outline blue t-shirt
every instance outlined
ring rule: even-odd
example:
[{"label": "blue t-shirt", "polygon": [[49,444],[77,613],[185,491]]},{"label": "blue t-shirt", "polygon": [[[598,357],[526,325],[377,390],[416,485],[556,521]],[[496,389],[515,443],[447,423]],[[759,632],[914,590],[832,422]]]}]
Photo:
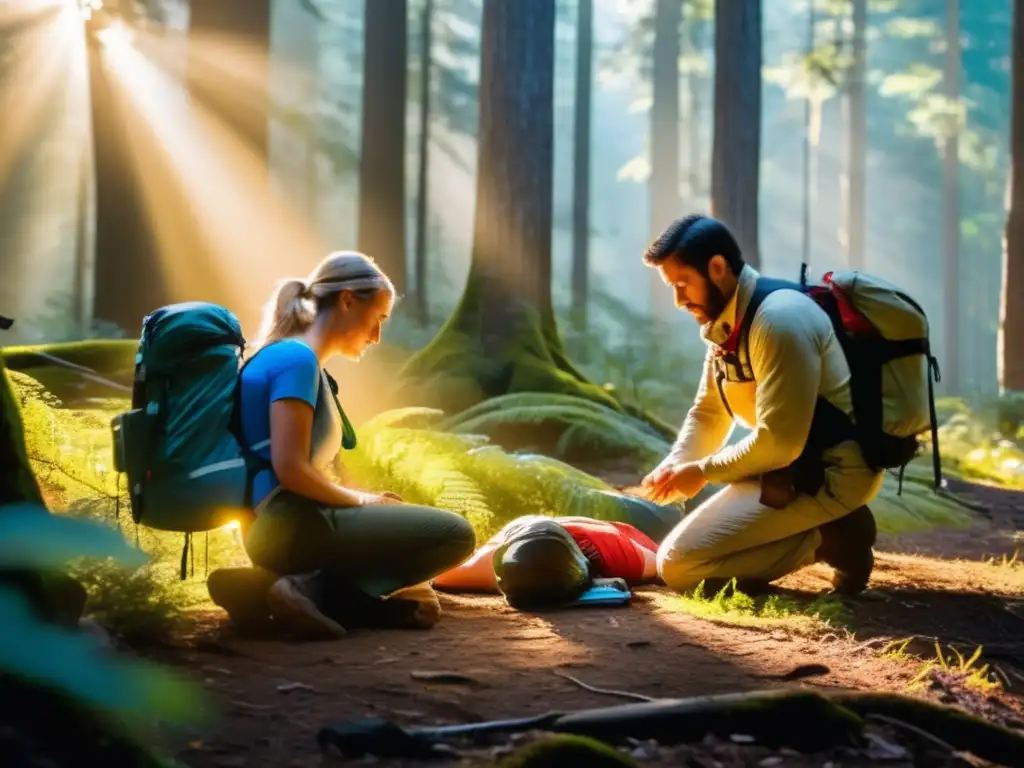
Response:
[{"label": "blue t-shirt", "polygon": [[[338,454],[341,442],[341,423],[339,414],[322,373],[317,357],[309,346],[297,339],[287,339],[273,343],[258,351],[246,365],[241,376],[240,420],[243,437],[253,451],[270,462],[270,405],[275,401],[292,398],[308,403],[315,410],[311,445],[310,458],[317,466],[330,462]],[[254,478],[252,500],[255,507],[280,483],[271,468],[257,472]]]}]

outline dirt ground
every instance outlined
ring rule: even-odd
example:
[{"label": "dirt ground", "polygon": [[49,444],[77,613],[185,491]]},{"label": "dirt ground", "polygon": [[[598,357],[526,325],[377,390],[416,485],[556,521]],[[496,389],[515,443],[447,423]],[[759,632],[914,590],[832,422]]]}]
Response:
[{"label": "dirt ground", "polygon": [[[680,610],[678,598],[659,588],[641,590],[629,608],[575,610],[533,617],[512,611],[494,597],[442,596],[445,617],[432,631],[362,631],[335,642],[295,644],[234,638],[219,613],[203,614],[181,649],[161,655],[188,676],[200,678],[220,709],[219,723],[182,741],[177,759],[195,768],[241,766],[286,768],[324,764],[315,739],[320,727],[354,717],[381,717],[406,726],[464,723],[626,703],[626,698],[588,691],[564,674],[588,685],[657,697],[681,697],[788,687],[902,692],[922,670],[921,659],[881,653],[889,641],[917,637],[905,651],[933,657],[935,641],[971,654],[978,645],[1003,689],[983,694],[965,686],[956,673],[931,674],[921,695],[957,705],[1014,728],[1024,728],[1020,694],[1024,691],[1024,565],[987,562],[987,556],[1013,555],[1015,531],[1024,530],[1024,495],[971,485],[970,496],[982,507],[973,530],[881,539],[872,589],[849,604],[849,629],[804,637],[782,628],[739,627],[697,618]],[[628,749],[646,765],[789,765],[921,764],[921,737],[885,731],[872,734],[869,749],[808,756],[769,751],[757,745],[713,742],[670,750],[637,743]],[[796,593],[818,593],[826,586],[827,569],[816,565],[788,578],[782,585]],[[488,765],[511,749],[506,743],[461,747],[462,765]],[[819,664],[818,675],[788,682],[781,679],[797,667]],[[948,755],[928,758],[929,765],[981,765]],[[422,673],[456,673],[436,679]]]}]

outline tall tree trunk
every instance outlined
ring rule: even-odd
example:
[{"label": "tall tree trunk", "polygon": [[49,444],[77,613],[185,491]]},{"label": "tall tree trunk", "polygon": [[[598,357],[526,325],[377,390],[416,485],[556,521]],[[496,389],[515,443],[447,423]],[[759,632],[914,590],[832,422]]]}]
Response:
[{"label": "tall tree trunk", "polygon": [[373,257],[389,276],[401,294],[406,288],[405,143],[405,120],[407,69],[407,0],[366,0],[364,28],[364,76],[359,190],[358,249]]},{"label": "tall tree trunk", "polygon": [[421,323],[426,324],[429,316],[427,269],[427,235],[429,211],[428,197],[430,129],[432,83],[432,29],[434,14],[434,0],[424,0],[421,42],[420,75],[420,131],[418,153],[415,248],[414,252],[416,313]]},{"label": "tall tree trunk", "polygon": [[841,183],[844,222],[841,241],[845,244],[848,268],[858,270],[865,269],[865,243],[866,223],[865,207],[867,142],[866,135],[866,34],[868,19],[868,0],[852,0],[852,58],[843,105],[846,128],[846,166]]},{"label": "tall tree trunk", "polygon": [[1001,392],[1024,392],[1024,318],[1024,0],[1014,0],[1014,28],[1011,48],[1012,62],[1012,79],[1011,168],[1008,186],[1008,215],[1004,248],[999,334],[999,383]]},{"label": "tall tree trunk", "polygon": [[475,282],[482,312],[481,330],[486,344],[505,342],[508,331],[518,323],[505,323],[526,310],[536,311],[544,323],[554,322],[551,293],[553,125],[554,3],[549,0],[519,0],[513,3],[485,0],[482,29],[476,200],[470,282]]},{"label": "tall tree trunk", "polygon": [[[942,232],[943,281],[944,289],[944,350],[943,379],[946,395],[960,394],[959,303],[960,276],[959,271],[960,210],[959,187],[959,123],[945,138],[943,151],[942,174],[943,217]],[[947,19],[945,79],[945,92],[951,104],[960,104],[961,45],[960,40],[960,0],[947,0]]]},{"label": "tall tree trunk", "polygon": [[[680,157],[680,107],[679,62],[681,47],[682,0],[655,0],[655,34],[653,50],[652,85],[653,94],[650,121],[650,163],[651,169],[649,182],[650,210],[650,237],[657,237],[667,225],[681,216],[679,192]],[[652,314],[658,318],[670,317],[672,310],[671,298],[655,272],[651,273],[651,298]]]},{"label": "tall tree trunk", "polygon": [[[646,417],[587,380],[568,360],[557,329],[551,296],[552,232],[554,5],[550,0],[485,0],[483,8],[476,197],[471,264],[465,291],[451,317],[431,343],[408,360],[401,373],[400,400],[439,407],[452,414],[488,398],[514,392],[549,392],[574,395]],[[649,418],[668,437],[675,432],[670,426]]]},{"label": "tall tree trunk", "polygon": [[712,209],[715,216],[729,226],[740,244],[745,260],[752,265],[759,266],[758,204],[760,151],[762,36],[761,0],[716,0],[715,43],[715,111],[712,168]]},{"label": "tall tree trunk", "polygon": [[572,315],[578,331],[586,330],[588,323],[590,208],[590,167],[593,30],[593,0],[578,0],[574,134],[573,218],[571,285],[572,289]]},{"label": "tall tree trunk", "polygon": [[[139,334],[144,316],[167,301],[168,297],[161,267],[161,256],[153,213],[147,209],[144,188],[146,168],[141,167],[136,149],[141,138],[128,129],[137,118],[131,100],[96,33],[103,17],[98,14],[86,25],[89,87],[95,182],[95,252],[93,317],[114,323],[130,336]],[[136,132],[147,130],[136,123]]]},{"label": "tall tree trunk", "polygon": [[[189,23],[189,47],[188,80],[190,95],[227,124],[231,130],[258,159],[267,164],[269,141],[269,96],[271,0],[192,0]],[[224,55],[229,47],[238,55]]]}]

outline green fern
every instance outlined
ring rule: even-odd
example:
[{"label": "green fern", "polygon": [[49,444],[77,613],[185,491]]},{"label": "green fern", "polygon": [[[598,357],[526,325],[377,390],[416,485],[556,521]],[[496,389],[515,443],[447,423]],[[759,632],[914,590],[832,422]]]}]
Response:
[{"label": "green fern", "polygon": [[376,415],[360,426],[359,432],[372,431],[385,427],[402,427],[423,428],[431,426],[439,421],[445,415],[444,411],[438,409],[421,407],[410,407],[385,411]]},{"label": "green fern", "polygon": [[487,399],[455,415],[439,426],[440,429],[453,430],[464,422],[475,419],[483,415],[497,413],[511,409],[517,410],[526,408],[566,406],[576,409],[583,409],[609,418],[622,420],[634,427],[657,437],[658,436],[646,422],[597,402],[567,394],[536,392],[520,392]]},{"label": "green fern", "polygon": [[452,510],[467,517],[481,541],[515,518],[526,514],[573,515],[620,521],[626,517],[622,502],[607,483],[558,460],[547,456],[511,454],[487,442],[487,438],[417,429],[379,427],[361,431],[359,445],[342,456],[346,478],[357,486],[379,491],[390,490],[400,494],[408,501]]}]

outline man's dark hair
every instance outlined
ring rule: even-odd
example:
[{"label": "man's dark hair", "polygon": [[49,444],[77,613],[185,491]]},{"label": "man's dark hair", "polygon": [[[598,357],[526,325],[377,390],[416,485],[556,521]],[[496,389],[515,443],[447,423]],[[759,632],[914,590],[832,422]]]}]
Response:
[{"label": "man's dark hair", "polygon": [[674,258],[706,275],[709,262],[716,255],[721,255],[734,275],[738,275],[745,264],[738,244],[726,226],[714,218],[698,214],[693,214],[672,222],[647,249],[642,257],[648,266],[658,266],[667,259]]}]

